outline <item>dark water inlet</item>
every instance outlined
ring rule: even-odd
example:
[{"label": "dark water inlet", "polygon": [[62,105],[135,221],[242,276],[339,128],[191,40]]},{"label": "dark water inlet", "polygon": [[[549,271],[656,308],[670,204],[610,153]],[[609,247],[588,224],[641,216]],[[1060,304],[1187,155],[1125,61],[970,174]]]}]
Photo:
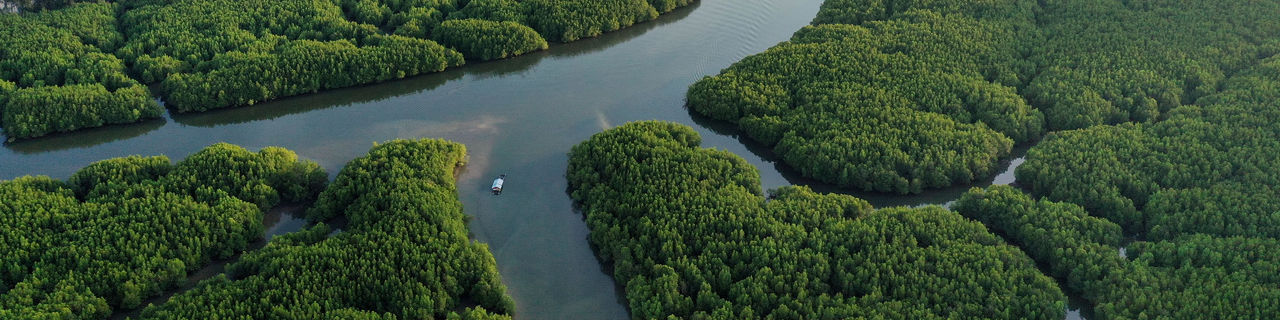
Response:
[{"label": "dark water inlet", "polygon": [[[317,162],[334,176],[346,162],[366,153],[373,143],[402,138],[442,138],[466,144],[471,160],[458,177],[459,192],[474,238],[491,246],[503,279],[517,304],[517,319],[624,319],[629,318],[611,277],[603,271],[587,242],[588,229],[566,193],[567,152],[574,145],[607,128],[638,120],[667,120],[694,126],[703,136],[704,146],[719,148],[738,154],[760,169],[765,189],[794,184],[809,184],[817,191],[846,193],[800,177],[774,160],[768,149],[739,138],[732,127],[692,116],[683,106],[688,86],[702,77],[712,75],[748,55],[760,52],[784,40],[813,19],[822,0],[702,0],[699,4],[620,31],[507,60],[474,64],[453,70],[386,83],[329,91],[264,103],[249,107],[180,115],[140,124],[104,128],[5,145],[0,151],[0,180],[35,174],[64,178],[95,160],[132,155],[165,155],[177,160],[216,142],[227,142],[253,149],[279,145]],[[879,206],[945,204],[957,198],[968,186],[910,196],[852,193]],[[1011,169],[1021,161],[1014,159],[1007,173],[974,184],[980,186],[1012,182]],[[489,185],[498,174],[508,174],[502,196],[491,195]],[[277,231],[300,227],[300,220],[284,220]]]}]

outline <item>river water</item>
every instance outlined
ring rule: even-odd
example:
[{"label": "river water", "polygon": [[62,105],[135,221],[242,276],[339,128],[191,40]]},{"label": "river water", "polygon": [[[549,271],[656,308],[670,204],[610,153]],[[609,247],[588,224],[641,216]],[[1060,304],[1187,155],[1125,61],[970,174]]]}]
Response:
[{"label": "river water", "polygon": [[[818,191],[849,193],[871,201],[876,206],[948,204],[969,186],[937,190],[914,196],[850,193],[802,178],[775,161],[766,148],[740,138],[731,125],[697,117],[684,108],[685,93],[690,84],[704,76],[713,75],[734,62],[784,41],[814,17],[822,0],[705,0],[656,20],[593,39],[553,46],[550,50],[506,60],[471,65],[443,72],[380,84],[328,91],[240,108],[187,115],[175,115],[144,123],[95,129],[6,145],[0,151],[0,180],[35,174],[63,178],[95,160],[132,155],[165,155],[177,160],[216,142],[230,142],[253,150],[268,146],[282,146],[318,163],[334,176],[346,162],[367,152],[373,143],[400,138],[442,138],[466,144],[471,158],[459,177],[458,186],[473,238],[490,246],[503,279],[517,303],[517,319],[628,319],[618,288],[595,257],[587,242],[588,229],[566,193],[567,153],[572,146],[605,129],[636,120],[668,120],[694,126],[704,137],[704,146],[730,150],[760,168],[765,189],[794,184],[810,185]],[[272,235],[299,229],[301,220],[286,215],[272,225]],[[1020,158],[1007,162],[1009,170],[974,186],[1009,183]],[[499,174],[508,175],[503,196],[492,196],[486,191],[492,179]],[[1025,147],[1015,150],[1015,159],[1025,152]]]}]

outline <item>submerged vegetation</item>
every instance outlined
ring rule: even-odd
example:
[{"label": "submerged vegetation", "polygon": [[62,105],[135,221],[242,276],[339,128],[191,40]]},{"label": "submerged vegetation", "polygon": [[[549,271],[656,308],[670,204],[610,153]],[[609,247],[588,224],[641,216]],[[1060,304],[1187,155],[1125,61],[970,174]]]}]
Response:
[{"label": "submerged vegetation", "polygon": [[624,287],[632,315],[636,319],[691,318],[695,319],[930,318],[1062,319],[1066,298],[1053,281],[1039,272],[1028,256],[988,232],[984,226],[940,207],[873,209],[866,201],[848,196],[817,194],[804,187],[788,187],[771,191],[768,200],[760,195],[759,173],[739,157],[726,152],[699,148],[700,137],[692,128],[664,122],[636,122],[602,132],[571,150],[568,176],[573,198],[584,206],[591,242],[604,262],[612,266],[614,278]]},{"label": "submerged vegetation", "polygon": [[324,90],[379,82],[439,71],[471,61],[502,59],[548,48],[547,40],[566,42],[594,36],[656,18],[658,14],[692,3],[688,0],[474,0],[271,0],[124,0],[113,3],[84,3],[36,13],[0,14],[0,124],[9,140],[32,138],[54,133],[160,117],[164,111],[144,84],[157,84],[158,94],[174,112],[193,112],[253,104],[274,99]]}]

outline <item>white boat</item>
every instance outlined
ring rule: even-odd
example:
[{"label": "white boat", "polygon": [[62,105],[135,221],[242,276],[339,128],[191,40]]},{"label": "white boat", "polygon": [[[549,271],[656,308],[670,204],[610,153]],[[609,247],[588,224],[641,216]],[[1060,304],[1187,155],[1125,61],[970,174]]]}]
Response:
[{"label": "white boat", "polygon": [[505,174],[501,175],[496,179],[494,181],[491,188],[492,192],[496,195],[501,194],[505,178]]}]

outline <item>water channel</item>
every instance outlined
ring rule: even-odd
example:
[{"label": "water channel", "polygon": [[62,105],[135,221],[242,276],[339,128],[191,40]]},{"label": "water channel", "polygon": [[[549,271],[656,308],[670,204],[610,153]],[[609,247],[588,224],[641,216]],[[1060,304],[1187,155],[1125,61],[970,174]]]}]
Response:
[{"label": "water channel", "polygon": [[[706,0],[658,19],[594,39],[553,46],[550,50],[506,60],[479,64],[393,82],[344,89],[262,103],[255,106],[188,115],[175,115],[144,123],[95,129],[5,145],[0,151],[0,180],[35,174],[63,178],[93,161],[131,155],[165,155],[177,160],[216,142],[230,142],[253,150],[268,146],[282,146],[318,163],[334,176],[346,162],[367,152],[373,143],[401,138],[442,138],[467,144],[471,160],[457,179],[473,238],[490,245],[503,279],[517,304],[517,319],[628,319],[617,288],[587,244],[587,229],[566,193],[567,152],[574,145],[607,128],[638,120],[666,120],[694,126],[703,136],[704,146],[725,149],[741,156],[759,168],[766,189],[793,184],[811,185],[817,191],[850,193],[880,206],[948,204],[969,186],[937,190],[914,196],[851,193],[804,179],[777,163],[766,148],[742,139],[731,125],[697,117],[684,108],[685,91],[693,82],[785,40],[814,17],[822,0]],[[302,228],[300,220],[287,214],[270,224],[272,235]],[[1021,162],[1020,158],[1005,163],[1010,169],[975,186],[1013,182],[1012,168]],[[507,173],[506,192],[500,197],[485,192],[492,177]],[[1016,150],[1015,159],[1025,152],[1025,147]]]}]

